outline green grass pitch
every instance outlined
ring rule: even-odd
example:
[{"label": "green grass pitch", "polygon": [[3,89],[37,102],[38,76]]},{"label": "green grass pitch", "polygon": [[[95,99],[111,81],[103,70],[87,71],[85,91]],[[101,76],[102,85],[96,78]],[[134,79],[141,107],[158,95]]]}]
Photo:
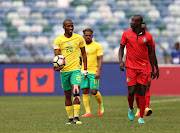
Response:
[{"label": "green grass pitch", "polygon": [[[97,104],[94,98],[91,96],[91,109],[93,117],[89,118],[79,118],[84,123],[81,125],[65,125],[68,119],[65,111],[64,100],[63,96],[50,97],[52,96],[42,97],[17,97],[0,97],[0,133],[67,133],[128,133],[132,132],[135,133],[139,133],[143,132],[150,133],[180,133],[180,97],[164,96],[152,96],[151,99],[151,105],[150,105],[153,110],[153,115],[144,117],[146,124],[138,124],[136,116],[133,122],[129,121],[127,116],[128,106],[127,100],[125,96],[103,96],[103,100],[105,107],[105,113],[100,118],[98,115],[97,108]],[[81,107],[80,116],[85,113],[83,102]]]}]

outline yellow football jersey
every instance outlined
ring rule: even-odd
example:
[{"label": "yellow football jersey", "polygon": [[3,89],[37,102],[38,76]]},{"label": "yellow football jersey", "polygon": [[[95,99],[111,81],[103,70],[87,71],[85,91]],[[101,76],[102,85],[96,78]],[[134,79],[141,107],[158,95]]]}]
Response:
[{"label": "yellow football jersey", "polygon": [[[88,73],[95,74],[96,74],[96,73],[98,69],[98,65],[97,56],[102,56],[103,54],[102,48],[100,44],[94,41],[92,43],[87,45],[86,43],[84,44],[85,46],[87,57],[87,67]],[[84,69],[84,65],[82,61],[82,70]]]},{"label": "yellow football jersey", "polygon": [[60,49],[61,53],[65,58],[66,59],[66,63],[65,67],[60,71],[63,72],[67,72],[75,70],[80,70],[79,57],[79,49],[83,47],[84,47],[84,41],[82,36],[74,33],[73,34],[70,38],[65,37],[64,34],[56,38],[54,42],[54,49]]}]

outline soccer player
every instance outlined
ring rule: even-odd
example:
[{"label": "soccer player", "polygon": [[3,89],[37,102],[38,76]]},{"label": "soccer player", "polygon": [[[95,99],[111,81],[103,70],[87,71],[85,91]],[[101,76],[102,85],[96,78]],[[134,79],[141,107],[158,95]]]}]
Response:
[{"label": "soccer player", "polygon": [[[65,31],[65,33],[56,38],[54,42],[54,52],[55,56],[60,54],[59,53],[64,56],[66,60],[66,64],[64,68],[54,67],[54,70],[59,71],[60,68],[60,72],[61,82],[63,90],[65,94],[65,106],[67,114],[69,118],[68,122],[65,124],[81,124],[83,123],[79,120],[80,102],[80,98],[79,91],[81,80],[81,75],[79,61],[79,49],[81,49],[83,59],[84,63],[84,69],[82,72],[85,76],[86,79],[88,73],[87,68],[87,60],[84,43],[83,37],[77,34],[73,33],[74,27],[73,21],[69,19],[65,19],[63,23],[63,27]],[[71,95],[71,89],[72,87],[73,95],[73,102],[72,104]],[[73,108],[74,110],[74,121],[73,118]]]},{"label": "soccer player", "polygon": [[126,70],[126,78],[128,89],[128,93],[127,97],[129,105],[128,117],[132,122],[134,119],[134,109],[133,105],[134,99],[134,95],[137,89],[137,84],[139,87],[139,95],[140,95],[139,99],[140,113],[140,117],[138,121],[140,123],[145,123],[143,117],[144,112],[145,108],[145,99],[146,87],[148,84],[148,56],[149,54],[149,58],[152,68],[152,78],[156,77],[155,76],[154,69],[154,64],[153,59],[154,61],[154,56],[152,48],[152,35],[148,32],[141,28],[142,23],[143,19],[141,15],[133,15],[130,23],[131,29],[125,31],[122,36],[120,44],[119,52],[120,70],[124,72],[124,64],[122,60],[124,53],[124,47],[126,46],[127,51],[126,58],[126,66],[125,64]]},{"label": "soccer player", "polygon": [[84,81],[84,76],[81,77],[81,88],[83,91],[83,101],[86,112],[82,117],[91,117],[92,115],[90,109],[90,103],[89,99],[90,99],[89,93],[89,89],[98,103],[99,107],[98,108],[98,115],[101,116],[104,112],[104,106],[103,104],[101,95],[99,91],[98,92],[100,74],[101,74],[102,63],[103,53],[102,48],[100,44],[92,40],[93,36],[93,30],[89,28],[87,28],[83,30],[84,36],[83,36],[86,42],[85,45],[85,47],[87,55],[87,65],[88,75],[86,79]]},{"label": "soccer player", "polygon": [[[151,83],[151,65],[149,61],[148,64],[148,86],[146,88],[146,93],[145,97],[146,101],[145,110],[145,115],[148,116],[152,114],[152,110],[153,109],[149,108],[150,100],[150,94],[149,90]],[[157,80],[159,77],[159,69],[156,56],[155,53],[155,44],[154,39],[152,44],[153,48],[153,51],[155,59],[156,76]],[[137,92],[136,91],[135,95],[137,106],[137,111],[135,115],[136,116],[140,116],[139,101],[139,93]],[[147,31],[147,27],[145,23],[142,23],[141,27]]]},{"label": "soccer player", "polygon": [[180,64],[180,53],[179,44],[177,41],[174,46],[174,49],[171,54],[172,58],[172,64]]}]

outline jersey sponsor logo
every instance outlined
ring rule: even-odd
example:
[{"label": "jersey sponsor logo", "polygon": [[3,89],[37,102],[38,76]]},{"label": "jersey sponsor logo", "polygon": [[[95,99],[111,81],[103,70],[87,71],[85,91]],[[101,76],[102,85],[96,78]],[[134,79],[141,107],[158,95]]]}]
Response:
[{"label": "jersey sponsor logo", "polygon": [[58,44],[54,44],[54,48],[58,48]]},{"label": "jersey sponsor logo", "polygon": [[142,39],[143,42],[146,42],[147,40],[146,36],[145,38],[144,36]]},{"label": "jersey sponsor logo", "polygon": [[127,78],[127,82],[131,81],[130,80],[128,76]]},{"label": "jersey sponsor logo", "polygon": [[30,74],[31,72],[30,79],[31,83],[30,84],[30,89],[32,93],[50,93],[54,92],[54,73],[53,69],[47,68],[32,68]]},{"label": "jersey sponsor logo", "polygon": [[69,45],[71,45],[71,42],[66,43]]},{"label": "jersey sponsor logo", "polygon": [[145,63],[141,64],[145,66],[147,64]]},{"label": "jersey sponsor logo", "polygon": [[28,70],[25,68],[6,68],[8,69],[4,69],[4,92],[7,93],[27,93],[28,91]]}]

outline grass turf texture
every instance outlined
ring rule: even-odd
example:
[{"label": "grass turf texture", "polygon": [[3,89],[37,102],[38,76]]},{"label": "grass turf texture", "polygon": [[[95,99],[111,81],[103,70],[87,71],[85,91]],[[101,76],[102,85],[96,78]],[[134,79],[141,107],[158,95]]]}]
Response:
[{"label": "grass turf texture", "polygon": [[[80,117],[80,120],[84,123],[81,125],[65,125],[68,119],[66,113],[64,103],[64,97],[22,97],[0,97],[0,133],[61,133],[65,132],[70,133],[117,133],[123,133],[134,132],[132,133],[140,132],[171,133],[169,132],[178,133],[180,130],[180,112],[179,114],[180,106],[180,97],[163,96],[159,97],[155,96],[151,97],[152,104],[150,105],[153,110],[153,114],[148,117],[144,117],[146,124],[139,124],[137,116],[133,122],[129,121],[127,115],[128,109],[128,105],[127,100],[125,96],[103,96],[103,100],[105,107],[105,112],[103,116],[98,117],[98,111],[97,104],[94,98],[91,96],[91,105],[92,117],[88,118],[84,118]],[[85,113],[83,102],[81,107],[80,116]],[[170,100],[172,99],[178,99],[176,100]],[[159,101],[163,100],[163,102]]]}]

